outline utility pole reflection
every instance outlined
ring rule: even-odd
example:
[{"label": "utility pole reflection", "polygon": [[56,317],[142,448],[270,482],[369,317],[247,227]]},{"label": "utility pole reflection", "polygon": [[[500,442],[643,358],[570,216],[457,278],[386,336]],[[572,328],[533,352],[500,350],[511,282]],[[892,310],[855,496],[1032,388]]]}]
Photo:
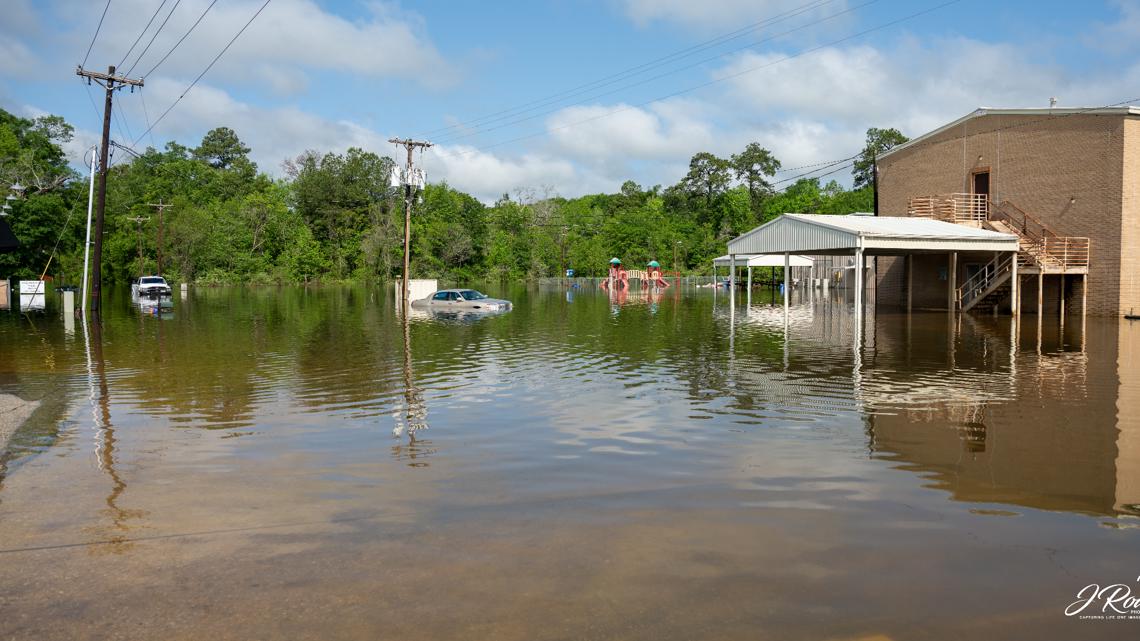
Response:
[{"label": "utility pole reflection", "polygon": [[408,459],[411,467],[427,467],[427,462],[420,460],[435,452],[428,448],[429,442],[417,438],[417,433],[428,428],[426,420],[427,407],[423,397],[423,390],[415,386],[411,347],[410,322],[408,308],[405,303],[402,316],[403,346],[403,373],[405,392],[404,397],[405,401],[404,406],[396,416],[396,424],[393,431],[394,435],[399,437],[406,433],[408,438],[407,445],[395,445],[392,449],[393,456],[399,460]]}]

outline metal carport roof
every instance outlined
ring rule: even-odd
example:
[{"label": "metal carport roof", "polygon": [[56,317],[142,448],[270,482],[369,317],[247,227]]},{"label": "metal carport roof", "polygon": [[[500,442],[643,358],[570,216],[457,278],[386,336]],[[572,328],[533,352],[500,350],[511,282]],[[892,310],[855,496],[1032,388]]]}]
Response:
[{"label": "metal carport roof", "polygon": [[[782,254],[771,254],[769,255],[759,255],[739,258],[734,264],[738,267],[784,267],[784,258]],[[809,257],[795,255],[791,255],[789,259],[790,266],[799,267],[807,267],[813,265],[813,260]],[[713,264],[718,267],[727,267],[731,266],[731,259],[730,255],[725,255],[714,259]]]},{"label": "metal carport roof", "polygon": [[818,215],[787,213],[730,241],[728,247],[729,255],[780,254],[787,252],[795,254],[850,254],[861,248],[866,255],[887,255],[923,252],[990,251],[1018,252],[1018,238],[1014,235],[924,218],[902,217],[882,217],[859,215]]}]

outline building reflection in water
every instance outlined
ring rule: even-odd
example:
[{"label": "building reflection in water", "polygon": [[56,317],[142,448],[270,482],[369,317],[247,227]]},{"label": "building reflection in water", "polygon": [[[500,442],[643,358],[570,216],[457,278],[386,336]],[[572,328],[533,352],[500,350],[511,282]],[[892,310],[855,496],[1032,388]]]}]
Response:
[{"label": "building reflection in water", "polygon": [[[855,407],[864,415],[869,454],[915,473],[957,501],[1001,504],[1102,515],[1140,514],[1140,324],[1111,320],[1061,327],[1059,322],[1029,320],[1032,330],[1023,334],[1011,319],[963,315],[950,323],[946,314],[881,314],[868,317],[862,348],[855,359],[847,358]],[[837,355],[851,344],[853,328],[849,310],[826,302],[793,307],[785,341],[792,342],[792,355],[818,354],[834,351],[833,365],[843,362]],[[823,384],[804,374],[815,368],[824,378],[838,373],[792,359],[783,377],[739,371],[734,373],[739,386],[776,401],[806,396],[809,386]],[[752,326],[768,333],[784,331],[783,306],[749,306],[736,319],[742,331]]]}]

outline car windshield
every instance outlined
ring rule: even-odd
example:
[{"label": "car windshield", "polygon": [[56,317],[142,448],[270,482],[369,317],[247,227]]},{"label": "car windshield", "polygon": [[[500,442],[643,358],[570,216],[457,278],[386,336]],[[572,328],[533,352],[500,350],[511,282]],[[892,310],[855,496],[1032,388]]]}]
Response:
[{"label": "car windshield", "polygon": [[475,290],[462,290],[460,293],[464,299],[469,300],[475,300],[486,299],[487,296]]},{"label": "car windshield", "polygon": [[160,277],[144,277],[140,279],[140,284],[164,284],[164,279]]}]

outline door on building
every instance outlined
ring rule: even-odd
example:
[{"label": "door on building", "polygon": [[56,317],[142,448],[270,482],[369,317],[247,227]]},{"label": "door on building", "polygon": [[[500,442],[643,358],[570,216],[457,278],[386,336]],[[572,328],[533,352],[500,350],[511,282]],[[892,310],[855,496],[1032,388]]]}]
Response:
[{"label": "door on building", "polygon": [[988,196],[990,193],[990,174],[988,170],[974,173],[972,177],[973,181],[973,188],[972,193],[977,194],[984,194]]},{"label": "door on building", "polygon": [[977,219],[984,219],[988,218],[988,212],[990,189],[990,173],[987,167],[987,169],[974,172],[971,177],[972,194],[983,197],[971,199],[972,218]]}]

